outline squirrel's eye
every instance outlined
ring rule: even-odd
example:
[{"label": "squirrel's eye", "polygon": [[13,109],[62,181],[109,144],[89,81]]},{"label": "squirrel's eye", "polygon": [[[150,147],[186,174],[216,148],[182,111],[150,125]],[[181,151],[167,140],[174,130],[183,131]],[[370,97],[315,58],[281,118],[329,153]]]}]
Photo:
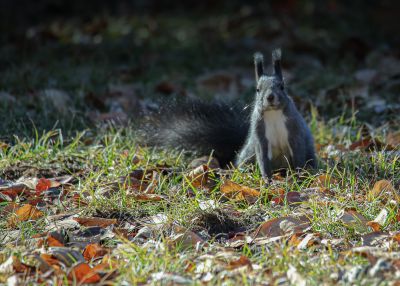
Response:
[{"label": "squirrel's eye", "polygon": [[257,87],[256,92],[259,93],[260,91],[259,87],[258,89]]},{"label": "squirrel's eye", "polygon": [[284,88],[284,85],[282,84],[281,83],[280,88],[283,92]]}]

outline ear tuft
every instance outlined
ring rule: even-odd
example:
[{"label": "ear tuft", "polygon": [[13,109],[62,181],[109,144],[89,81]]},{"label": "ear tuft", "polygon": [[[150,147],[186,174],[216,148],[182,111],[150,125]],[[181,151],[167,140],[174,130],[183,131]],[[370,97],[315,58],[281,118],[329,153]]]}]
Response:
[{"label": "ear tuft", "polygon": [[272,60],[273,62],[278,61],[282,60],[281,59],[282,53],[280,48],[273,50],[272,53]]},{"label": "ear tuft", "polygon": [[258,82],[259,78],[264,74],[263,57],[263,56],[260,52],[256,52],[254,55],[254,59],[255,71],[256,82]]},{"label": "ear tuft", "polygon": [[281,80],[283,80],[282,74],[281,63],[281,49],[276,49],[272,51],[272,58],[273,70],[273,74],[279,78]]},{"label": "ear tuft", "polygon": [[259,63],[260,62],[262,63],[263,62],[263,58],[264,58],[262,53],[258,52],[257,51],[254,55],[254,60],[255,64]]}]

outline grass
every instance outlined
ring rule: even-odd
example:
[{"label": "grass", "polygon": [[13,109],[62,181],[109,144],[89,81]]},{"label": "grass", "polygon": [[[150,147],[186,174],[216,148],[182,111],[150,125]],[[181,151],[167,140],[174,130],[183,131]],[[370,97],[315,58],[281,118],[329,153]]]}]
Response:
[{"label": "grass", "polygon": [[[57,129],[31,139],[24,139],[0,152],[0,169],[5,170],[21,163],[63,174],[76,175],[78,169],[82,171],[74,185],[74,190],[86,198],[88,205],[79,207],[67,205],[48,210],[48,214],[78,211],[87,216],[123,217],[136,221],[152,215],[163,214],[169,223],[175,222],[184,227],[205,234],[204,221],[199,221],[198,217],[210,219],[205,213],[215,214],[219,210],[228,218],[232,210],[240,213],[235,225],[250,229],[268,219],[304,212],[310,217],[312,232],[326,239],[340,238],[344,241],[341,247],[361,245],[360,236],[355,227],[345,225],[337,218],[342,209],[355,209],[369,220],[373,220],[384,206],[389,210],[388,223],[382,227],[386,231],[396,231],[400,228],[396,218],[398,207],[378,200],[370,202],[364,199],[376,180],[387,179],[398,185],[400,172],[399,156],[383,151],[369,153],[345,152],[339,157],[334,156],[323,160],[321,169],[308,174],[288,174],[282,182],[273,182],[288,191],[306,192],[319,173],[328,174],[337,181],[328,187],[334,192],[330,205],[321,204],[322,197],[318,194],[299,207],[274,205],[266,196],[272,187],[261,183],[258,170],[233,170],[227,177],[236,182],[261,190],[261,198],[254,204],[223,200],[218,185],[226,177],[214,177],[217,187],[208,192],[192,187],[185,178],[188,160],[179,152],[168,152],[140,147],[135,142],[134,131],[130,128],[118,128],[110,127],[93,136],[82,132],[66,140]],[[304,250],[297,250],[283,241],[265,246],[246,245],[236,250],[223,247],[224,243],[209,236],[204,236],[211,242],[208,248],[196,251],[192,249],[167,247],[170,230],[167,223],[158,239],[149,241],[143,246],[124,240],[114,239],[108,242],[117,247],[113,254],[120,265],[117,283],[141,284],[152,278],[156,284],[155,272],[172,273],[191,279],[194,284],[200,283],[201,279],[207,280],[206,273],[212,273],[210,283],[217,285],[237,283],[251,285],[267,281],[274,283],[285,279],[290,264],[312,285],[323,283],[332,283],[351,267],[368,265],[368,259],[344,253],[335,247],[322,248],[317,246]],[[137,169],[147,169],[166,164],[179,171],[160,176],[155,192],[166,196],[168,200],[161,202],[138,202],[127,195],[123,187],[106,198],[97,193],[109,183]],[[332,141],[339,145],[353,140],[358,128],[358,123],[353,121],[345,135],[328,132],[334,127],[340,130],[344,125],[330,125],[316,120],[319,132],[315,134],[316,143]],[[16,226],[20,233],[18,243],[20,247],[32,241],[32,235],[42,233],[47,226],[44,218],[34,222],[21,222]],[[228,260],[245,254],[253,263],[253,271],[246,270],[228,271],[224,268]],[[210,199],[217,201],[217,210],[202,211],[198,203]],[[209,270],[184,270],[189,260],[198,267],[204,263]],[[3,253],[22,253],[24,248],[11,249],[3,244]],[[11,230],[3,219],[0,226],[3,235]],[[360,274],[359,281],[374,279],[365,274]],[[214,258],[225,253],[230,258]],[[136,163],[132,156],[138,156],[142,159]],[[189,191],[194,191],[194,197],[187,196]],[[91,144],[85,144],[89,137]],[[209,262],[204,256],[210,255]]]}]

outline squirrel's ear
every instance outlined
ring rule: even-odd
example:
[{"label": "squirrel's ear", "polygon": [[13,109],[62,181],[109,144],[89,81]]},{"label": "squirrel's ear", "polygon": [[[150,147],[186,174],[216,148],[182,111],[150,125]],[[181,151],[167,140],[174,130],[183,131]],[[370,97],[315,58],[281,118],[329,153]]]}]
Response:
[{"label": "squirrel's ear", "polygon": [[255,73],[256,79],[256,83],[258,83],[259,78],[264,74],[263,57],[263,55],[259,52],[258,52],[254,54]]},{"label": "squirrel's ear", "polygon": [[272,51],[272,58],[273,70],[273,74],[279,78],[281,80],[283,80],[281,66],[281,49],[276,49]]}]

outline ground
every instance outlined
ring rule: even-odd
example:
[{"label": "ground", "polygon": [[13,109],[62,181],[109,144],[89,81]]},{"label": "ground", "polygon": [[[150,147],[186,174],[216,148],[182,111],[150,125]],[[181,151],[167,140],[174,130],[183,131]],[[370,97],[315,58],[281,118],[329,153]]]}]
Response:
[{"label": "ground", "polygon": [[[356,37],[340,26],[334,31],[305,22],[303,26],[271,16],[266,20],[255,9],[245,6],[239,9],[222,13],[196,14],[175,13],[173,17],[164,13],[123,16],[97,15],[84,20],[74,18],[53,20],[30,26],[0,48],[0,103],[2,113],[0,155],[0,283],[59,284],[105,283],[119,285],[174,284],[245,285],[316,285],[347,284],[364,285],[393,284],[400,279],[400,213],[399,92],[400,58],[390,41],[376,43],[373,28],[370,34]],[[312,130],[319,162],[318,169],[275,174],[271,182],[264,182],[256,166],[221,169],[210,154],[194,154],[185,150],[168,150],[148,147],[138,143],[136,131],[141,119],[163,101],[176,97],[197,97],[207,100],[225,100],[244,105],[251,101],[254,91],[252,56],[256,50],[268,55],[275,47],[282,47],[284,74],[288,89]],[[209,155],[195,161],[201,155]]]}]

